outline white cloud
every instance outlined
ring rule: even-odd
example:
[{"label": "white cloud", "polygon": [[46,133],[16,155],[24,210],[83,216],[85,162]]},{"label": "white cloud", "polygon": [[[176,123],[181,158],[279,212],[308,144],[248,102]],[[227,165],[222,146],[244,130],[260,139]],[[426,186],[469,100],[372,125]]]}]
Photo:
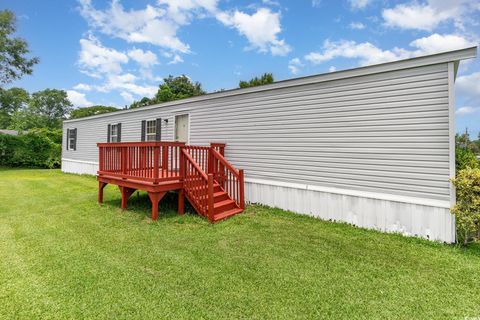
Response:
[{"label": "white cloud", "polygon": [[410,46],[415,49],[410,50],[396,47],[390,50],[383,50],[368,42],[360,43],[353,41],[342,40],[335,42],[327,40],[324,42],[322,52],[312,52],[306,55],[305,59],[315,64],[319,64],[337,58],[351,58],[359,60],[360,65],[367,65],[380,63],[409,58],[422,55],[431,54],[439,52],[463,48],[472,45],[472,42],[458,35],[444,35],[434,34],[427,37],[417,39],[411,42]]},{"label": "white cloud", "polygon": [[418,54],[431,54],[441,52],[469,47],[475,45],[475,43],[459,35],[449,34],[451,35],[446,35],[432,34],[432,35],[415,40],[410,43],[410,45],[419,49]]},{"label": "white cloud", "polygon": [[382,13],[386,25],[392,27],[397,27],[405,29],[416,29],[430,31],[436,28],[439,24],[450,21],[454,22],[456,26],[462,29],[465,23],[476,22],[467,16],[479,10],[480,10],[479,0],[472,1],[470,0],[429,0],[425,3],[419,3],[415,1],[409,3],[396,5],[396,7],[384,9]]},{"label": "white cloud", "polygon": [[388,50],[383,50],[378,48],[369,42],[361,43],[357,43],[354,41],[348,41],[342,40],[337,42],[333,42],[326,40],[323,46],[323,52],[312,52],[306,55],[305,59],[315,64],[319,64],[333,59],[339,57],[360,59],[360,64],[363,65],[373,64],[395,60],[403,58],[398,49]]},{"label": "white cloud", "polygon": [[158,64],[158,60],[156,55],[152,52],[148,50],[144,51],[142,49],[138,49],[134,48],[134,49],[128,51],[128,56],[135,61],[140,64],[143,68],[147,68],[152,66]]},{"label": "white cloud", "polygon": [[335,72],[336,71],[336,67],[334,66],[330,66],[328,70],[330,72]]},{"label": "white cloud", "polygon": [[349,5],[350,3],[351,8],[356,9],[362,9],[366,7],[366,6],[372,2],[372,0],[349,0]]},{"label": "white cloud", "polygon": [[317,8],[319,8],[321,6],[322,0],[312,0],[312,7]]},{"label": "white cloud", "polygon": [[81,83],[78,84],[73,87],[73,89],[83,91],[88,91],[92,90],[92,86],[87,84]]},{"label": "white cloud", "polygon": [[171,61],[168,62],[168,64],[175,64],[180,63],[184,61],[178,54],[176,54]]},{"label": "white cloud", "polygon": [[[290,46],[282,39],[277,38],[281,31],[280,20],[280,13],[271,11],[266,8],[260,8],[251,15],[238,10],[232,12],[220,10],[217,6],[219,0],[157,0],[156,5],[147,5],[144,9],[136,10],[125,10],[118,0],[112,0],[110,6],[104,10],[97,10],[92,5],[91,0],[80,0],[80,12],[92,28],[96,29],[107,35],[125,40],[132,43],[147,43],[155,45],[173,53],[190,53],[189,45],[180,40],[177,34],[180,28],[190,23],[196,18],[214,17],[227,26],[238,30],[240,34],[246,37],[252,48],[257,49],[262,52],[270,51],[274,55],[285,55],[291,50]],[[275,0],[264,0],[264,4],[275,5]]]},{"label": "white cloud", "polygon": [[464,106],[457,109],[455,113],[457,113],[455,114],[461,116],[477,112],[479,109],[480,108],[476,108],[468,106]]},{"label": "white cloud", "polygon": [[352,29],[357,30],[361,30],[365,28],[365,25],[363,23],[359,22],[351,22],[349,26]]},{"label": "white cloud", "polygon": [[232,13],[220,12],[216,17],[225,25],[237,29],[238,32],[246,37],[250,44],[250,49],[255,49],[261,52],[269,52],[273,55],[285,55],[291,51],[291,47],[285,43],[285,40],[278,38],[278,34],[282,31],[280,21],[280,13],[271,11],[270,9],[265,8],[261,8],[251,15],[237,10]]},{"label": "white cloud", "polygon": [[126,102],[130,104],[135,100],[132,94],[131,94],[127,92],[124,91],[120,93],[120,94],[124,100]]},{"label": "white cloud", "polygon": [[148,43],[162,47],[173,51],[177,51],[185,53],[189,51],[189,46],[181,41],[177,36],[179,24],[177,20],[171,19],[167,16],[167,9],[155,6],[147,5],[145,9],[126,11],[118,0],[112,0],[110,7],[103,11],[95,9],[92,5],[90,0],[80,0],[80,13],[86,19],[90,26],[99,30],[103,33],[110,36],[120,38],[128,42],[139,43]]},{"label": "white cloud", "polygon": [[121,65],[128,62],[128,57],[123,53],[111,48],[107,48],[102,45],[99,40],[92,36],[89,36],[89,39],[80,39],[81,50],[78,62],[82,71],[94,77],[100,78],[102,74],[117,74],[123,71]]},{"label": "white cloud", "polygon": [[299,73],[301,69],[304,65],[299,58],[294,58],[290,60],[288,66],[289,69],[292,74],[297,74]]},{"label": "white cloud", "polygon": [[69,90],[65,91],[67,92],[68,99],[72,102],[74,106],[79,107],[84,107],[93,105],[93,103],[89,101],[88,100],[85,95],[86,94],[73,90]]},{"label": "white cloud", "polygon": [[97,90],[101,92],[109,92],[113,90],[119,90],[128,92],[136,96],[144,96],[151,97],[157,92],[158,88],[157,86],[145,84],[141,85],[136,83],[138,81],[138,77],[130,73],[115,75],[109,75],[103,85],[97,87]]},{"label": "white cloud", "polygon": [[480,101],[480,72],[475,72],[471,74],[458,77],[456,81],[456,87],[458,91],[460,94],[464,94],[472,97],[478,101]]}]

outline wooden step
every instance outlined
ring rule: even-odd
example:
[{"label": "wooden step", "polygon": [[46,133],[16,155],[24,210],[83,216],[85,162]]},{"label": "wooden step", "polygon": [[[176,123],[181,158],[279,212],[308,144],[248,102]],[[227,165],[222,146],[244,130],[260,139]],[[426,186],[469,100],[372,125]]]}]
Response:
[{"label": "wooden step", "polygon": [[214,210],[215,214],[230,210],[231,209],[233,209],[237,207],[235,202],[232,200],[228,198],[228,199],[217,202],[214,203]]},{"label": "wooden step", "polygon": [[[218,192],[214,192],[214,202],[218,202],[229,199],[229,197],[227,193],[223,191],[216,191]],[[199,197],[202,200],[208,197],[207,196],[206,194]]]},{"label": "wooden step", "polygon": [[237,207],[236,208],[228,210],[214,215],[213,220],[215,222],[222,220],[237,214],[241,213],[243,210]]}]

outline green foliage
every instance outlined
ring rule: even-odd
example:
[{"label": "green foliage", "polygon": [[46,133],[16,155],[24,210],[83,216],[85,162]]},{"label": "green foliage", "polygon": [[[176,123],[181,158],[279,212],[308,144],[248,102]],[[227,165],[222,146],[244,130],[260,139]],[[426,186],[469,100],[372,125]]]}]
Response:
[{"label": "green foliage", "polygon": [[113,107],[99,105],[95,105],[97,106],[93,106],[81,108],[76,109],[71,111],[70,115],[70,119],[76,119],[90,116],[118,111],[120,109]]},{"label": "green foliage", "polygon": [[24,74],[31,74],[33,70],[33,66],[39,62],[39,58],[27,58],[26,55],[28,55],[30,51],[27,42],[20,38],[12,36],[16,29],[16,21],[15,14],[9,10],[2,10],[0,13],[0,85],[12,82],[12,81],[20,79]]},{"label": "green foliage", "polygon": [[21,88],[15,88],[5,89],[0,88],[0,129],[10,128],[11,122],[11,118],[14,113],[26,107],[30,97],[29,93],[25,90]]},{"label": "green foliage", "polygon": [[273,74],[271,73],[264,73],[260,78],[256,77],[255,77],[248,81],[241,81],[239,82],[239,86],[240,88],[244,88],[258,86],[273,83],[274,81]]},{"label": "green foliage", "polygon": [[205,94],[199,81],[194,83],[185,75],[174,77],[170,74],[169,77],[165,78],[164,83],[160,86],[158,91],[155,97],[155,103],[171,101],[190,97],[197,96]]},{"label": "green foliage", "polygon": [[464,245],[470,242],[476,237],[480,236],[480,168],[466,168],[457,173],[457,177],[452,181],[456,188],[457,203],[452,210],[456,217],[457,235],[457,240]]},{"label": "green foliage", "polygon": [[27,107],[14,113],[12,117],[10,128],[18,130],[28,130],[34,128],[47,128],[51,129],[60,128],[63,119],[65,119],[72,109],[72,104],[68,99],[67,94],[64,90],[50,89],[45,89],[45,90],[33,93]]},{"label": "green foliage", "polygon": [[46,168],[58,168],[61,164],[61,143],[62,137],[60,129],[50,131],[46,129],[37,129],[21,135],[15,136],[0,134],[0,166],[21,167]]},{"label": "green foliage", "polygon": [[146,97],[143,97],[141,100],[133,102],[129,107],[130,108],[136,108],[150,105],[154,104],[153,100]]},{"label": "green foliage", "polygon": [[479,167],[479,162],[477,159],[476,155],[472,150],[464,148],[458,148],[457,146],[456,151],[456,172],[459,172],[464,169],[469,168],[475,168]]},{"label": "green foliage", "polygon": [[202,95],[206,93],[199,82],[193,82],[185,75],[174,77],[171,75],[164,79],[164,83],[160,85],[158,90],[155,96],[151,99],[145,97],[138,101],[133,102],[128,108],[136,108],[155,104],[165,102],[182,99],[190,97]]}]

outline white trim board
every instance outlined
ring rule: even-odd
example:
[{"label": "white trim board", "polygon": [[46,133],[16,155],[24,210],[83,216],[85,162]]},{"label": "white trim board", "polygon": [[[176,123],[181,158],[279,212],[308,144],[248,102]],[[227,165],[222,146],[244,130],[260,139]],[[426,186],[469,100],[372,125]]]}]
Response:
[{"label": "white trim board", "polygon": [[420,198],[388,194],[354,190],[344,189],[331,187],[319,186],[286,182],[267,180],[249,178],[245,178],[245,182],[267,185],[274,186],[278,186],[303,190],[308,190],[331,193],[333,194],[346,195],[380,200],[384,200],[396,202],[416,204],[420,205],[444,208],[450,208],[450,204],[449,201],[445,201],[432,199]]}]

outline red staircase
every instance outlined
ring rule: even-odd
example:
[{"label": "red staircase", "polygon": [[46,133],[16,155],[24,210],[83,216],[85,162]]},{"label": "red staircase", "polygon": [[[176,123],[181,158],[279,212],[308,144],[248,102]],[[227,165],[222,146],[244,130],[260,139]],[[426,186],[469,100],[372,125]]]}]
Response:
[{"label": "red staircase", "polygon": [[244,181],[243,170],[237,170],[223,157],[223,146],[219,145],[214,145],[210,147],[201,147],[187,146],[182,149],[182,170],[184,178],[184,185],[185,195],[189,201],[198,213],[208,218],[212,223],[229,217],[244,211]]},{"label": "red staircase", "polygon": [[244,172],[233,167],[224,157],[225,144],[212,144],[208,146],[188,146],[183,143],[175,142],[122,142],[118,143],[98,143],[99,151],[99,169],[97,173],[99,184],[98,202],[103,202],[103,188],[108,184],[114,184],[118,186],[122,194],[122,208],[126,210],[128,199],[136,190],[146,190],[152,203],[152,220],[157,219],[159,202],[166,193],[171,190],[179,190],[178,214],[183,214],[184,195],[198,213],[213,222],[221,220],[242,212],[245,208],[244,191]]}]

